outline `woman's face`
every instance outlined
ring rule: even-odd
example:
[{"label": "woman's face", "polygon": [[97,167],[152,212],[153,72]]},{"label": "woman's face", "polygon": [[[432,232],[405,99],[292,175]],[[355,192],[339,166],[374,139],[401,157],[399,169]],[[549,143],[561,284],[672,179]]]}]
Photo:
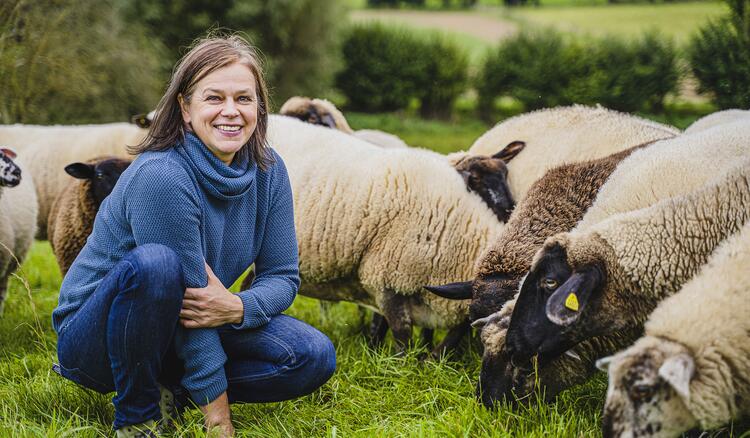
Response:
[{"label": "woman's face", "polygon": [[202,141],[214,155],[229,165],[237,151],[248,142],[254,131],[257,123],[257,99],[255,79],[250,69],[241,63],[234,63],[211,72],[196,84],[189,103],[181,96],[179,98],[183,120]]}]

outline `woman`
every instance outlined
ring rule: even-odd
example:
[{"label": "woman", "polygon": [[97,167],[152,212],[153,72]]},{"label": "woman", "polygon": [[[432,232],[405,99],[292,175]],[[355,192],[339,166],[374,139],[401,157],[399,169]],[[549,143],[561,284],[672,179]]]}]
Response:
[{"label": "woman", "polygon": [[[335,352],[329,339],[309,325],[280,313],[291,305],[299,284],[297,251],[289,180],[282,159],[266,145],[267,91],[255,52],[245,40],[234,36],[201,40],[177,65],[147,138],[133,150],[141,154],[122,175],[111,195],[102,204],[89,239],[64,279],[52,323],[58,335],[59,372],[65,377],[98,392],[116,391],[114,428],[119,436],[147,436],[168,410],[165,404],[173,392],[183,387],[205,415],[206,428],[218,428],[223,436],[232,436],[229,402],[263,402],[289,399],[312,392],[330,378],[335,368]],[[255,263],[256,278],[250,289],[233,295],[223,285],[231,285],[251,263]]]}]

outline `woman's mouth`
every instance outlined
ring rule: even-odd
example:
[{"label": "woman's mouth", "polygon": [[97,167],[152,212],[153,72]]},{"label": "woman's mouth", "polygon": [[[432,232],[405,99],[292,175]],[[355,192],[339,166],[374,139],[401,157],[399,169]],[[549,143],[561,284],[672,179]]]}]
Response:
[{"label": "woman's mouth", "polygon": [[241,130],[242,126],[234,125],[215,125],[215,127],[221,134],[225,136],[231,137],[238,136]]}]

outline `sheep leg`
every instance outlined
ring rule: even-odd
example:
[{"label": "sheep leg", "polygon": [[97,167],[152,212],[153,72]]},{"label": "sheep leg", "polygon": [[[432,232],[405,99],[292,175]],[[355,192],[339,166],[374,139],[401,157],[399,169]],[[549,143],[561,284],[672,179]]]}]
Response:
[{"label": "sheep leg", "polygon": [[383,315],[392,331],[392,334],[397,344],[399,350],[403,352],[411,344],[412,330],[412,323],[408,308],[409,297],[386,290],[380,307],[383,311]]},{"label": "sheep leg", "polygon": [[367,335],[368,346],[373,349],[379,348],[382,344],[389,328],[386,319],[380,314],[373,312],[372,320],[370,324],[368,337]]},{"label": "sheep leg", "polygon": [[7,276],[4,278],[0,279],[0,316],[2,316],[3,312],[5,299],[6,299],[8,283],[9,278]]},{"label": "sheep leg", "polygon": [[425,347],[428,350],[432,350],[433,347],[434,329],[428,328],[422,328],[420,336],[420,345]]},{"label": "sheep leg", "polygon": [[465,321],[457,326],[451,328],[445,337],[432,351],[430,355],[432,359],[437,359],[456,350],[457,347],[464,336],[470,329],[470,325],[468,321]]}]

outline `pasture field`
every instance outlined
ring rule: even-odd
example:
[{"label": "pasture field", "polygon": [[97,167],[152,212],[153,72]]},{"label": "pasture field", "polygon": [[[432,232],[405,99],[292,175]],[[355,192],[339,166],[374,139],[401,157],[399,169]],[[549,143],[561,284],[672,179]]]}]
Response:
[{"label": "pasture field", "polygon": [[[390,339],[382,350],[372,351],[366,347],[362,331],[366,324],[356,306],[346,303],[336,304],[324,315],[315,300],[299,296],[287,313],[308,322],[326,333],[337,347],[338,368],[331,380],[312,395],[283,403],[235,405],[232,409],[238,436],[262,437],[600,437],[600,412],[606,388],[606,378],[602,373],[586,385],[565,391],[554,405],[535,404],[515,410],[503,405],[496,411],[487,411],[476,402],[474,395],[480,364],[477,339],[463,341],[463,353],[437,361],[420,362],[419,349],[402,356],[395,355]],[[12,280],[4,314],[0,319],[0,437],[110,437],[113,414],[110,397],[83,389],[53,373],[50,368],[56,358],[55,347],[56,337],[51,326],[51,313],[56,305],[61,277],[48,242],[35,242],[30,255]],[[487,127],[476,120],[453,124],[423,121],[408,115],[367,115],[354,113],[347,115],[354,129],[380,128],[402,136],[407,142],[445,152],[467,148]],[[168,436],[183,437],[204,436],[199,411],[192,409]],[[710,436],[742,436],[739,432],[748,429],[730,426]],[[687,117],[681,127],[693,120]],[[239,280],[232,288],[237,291]]]}]

